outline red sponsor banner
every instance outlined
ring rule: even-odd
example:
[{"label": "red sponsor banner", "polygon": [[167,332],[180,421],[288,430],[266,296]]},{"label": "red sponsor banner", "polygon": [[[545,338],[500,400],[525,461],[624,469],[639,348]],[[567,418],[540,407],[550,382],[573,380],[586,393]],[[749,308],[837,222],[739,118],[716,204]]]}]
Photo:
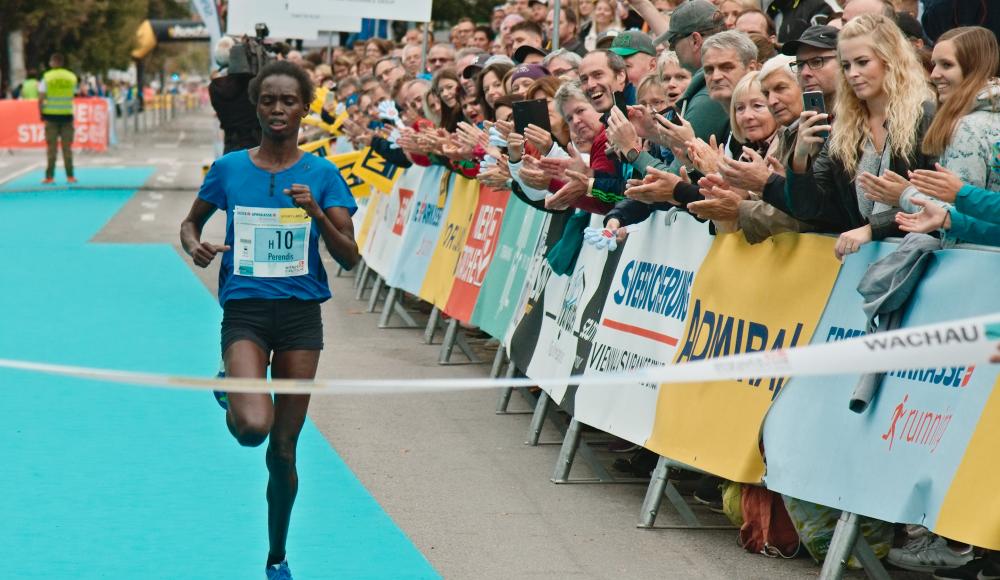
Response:
[{"label": "red sponsor banner", "polygon": [[409,206],[414,196],[414,190],[401,187],[398,189],[399,199],[399,204],[397,214],[392,229],[392,233],[397,236],[402,236],[409,214]]},{"label": "red sponsor banner", "polygon": [[478,203],[466,242],[456,267],[454,281],[445,312],[449,316],[467,323],[471,318],[483,281],[486,275],[499,239],[501,224],[510,192],[505,190],[499,191],[481,185]]},{"label": "red sponsor banner", "polygon": [[[0,100],[0,149],[40,149],[46,147],[44,123],[41,118],[38,103],[34,100]],[[74,103],[74,149],[86,149],[103,152],[108,149],[109,127],[109,116],[108,101],[102,98],[75,98]]]}]

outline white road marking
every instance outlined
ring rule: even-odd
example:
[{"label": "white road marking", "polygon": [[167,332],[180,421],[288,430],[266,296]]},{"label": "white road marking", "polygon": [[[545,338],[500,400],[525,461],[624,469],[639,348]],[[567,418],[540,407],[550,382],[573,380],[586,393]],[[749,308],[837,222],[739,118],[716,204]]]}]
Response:
[{"label": "white road marking", "polygon": [[156,202],[141,202],[142,207],[146,208],[147,209],[155,209],[160,205]]},{"label": "white road marking", "polygon": [[163,198],[163,194],[152,192],[151,192],[147,195],[149,195],[150,199],[157,200],[162,200]]},{"label": "white road marking", "polygon": [[155,213],[145,213],[140,216],[142,221],[146,222],[151,221],[155,221]]},{"label": "white road marking", "polygon": [[176,176],[173,177],[169,176],[161,175],[156,178],[157,181],[165,183],[170,183],[174,181],[175,181]]},{"label": "white road marking", "polygon": [[16,178],[21,176],[43,166],[44,162],[39,161],[29,165],[18,171],[16,171],[6,177],[0,178],[0,186],[15,179]]}]

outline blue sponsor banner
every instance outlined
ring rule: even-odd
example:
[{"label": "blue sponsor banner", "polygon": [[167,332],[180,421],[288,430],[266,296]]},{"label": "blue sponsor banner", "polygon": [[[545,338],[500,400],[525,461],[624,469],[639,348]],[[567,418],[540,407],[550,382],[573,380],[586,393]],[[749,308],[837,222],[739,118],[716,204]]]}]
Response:
[{"label": "blue sponsor banner", "polygon": [[[847,408],[859,375],[794,379],[780,394],[765,421],[763,437],[767,463],[766,486],[793,497],[892,522],[920,524],[933,528],[944,499],[996,381],[997,367],[916,368],[889,372],[867,410],[858,415]],[[903,322],[904,328],[997,312],[1000,301],[995,282],[1000,276],[1000,253],[955,249],[936,252],[913,296]],[[846,260],[812,343],[829,342],[863,334],[865,321],[861,308],[862,300],[856,289],[869,263],[897,247],[890,244],[870,244]],[[873,334],[864,342],[872,350],[906,348],[905,342],[890,343]],[[946,343],[958,336],[922,336],[919,340]]]},{"label": "blue sponsor banner", "polygon": [[445,173],[445,168],[440,166],[432,166],[427,168],[412,202],[413,206],[396,261],[395,266],[387,269],[389,276],[387,282],[389,286],[398,288],[413,294],[419,293],[431,259],[435,249],[442,225],[450,207],[453,176],[452,172]]}]

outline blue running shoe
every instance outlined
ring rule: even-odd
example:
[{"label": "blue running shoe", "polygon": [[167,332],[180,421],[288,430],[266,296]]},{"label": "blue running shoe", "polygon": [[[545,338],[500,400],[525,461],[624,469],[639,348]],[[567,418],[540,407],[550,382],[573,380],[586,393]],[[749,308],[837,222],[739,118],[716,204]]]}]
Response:
[{"label": "blue running shoe", "polygon": [[266,576],[267,580],[292,580],[292,576],[286,559],[280,563],[266,567]]},{"label": "blue running shoe", "polygon": [[[229,406],[228,393],[223,391],[213,391],[213,394],[217,402],[222,409],[227,411]],[[226,375],[224,370],[222,370],[218,373],[217,378],[224,379]]]}]

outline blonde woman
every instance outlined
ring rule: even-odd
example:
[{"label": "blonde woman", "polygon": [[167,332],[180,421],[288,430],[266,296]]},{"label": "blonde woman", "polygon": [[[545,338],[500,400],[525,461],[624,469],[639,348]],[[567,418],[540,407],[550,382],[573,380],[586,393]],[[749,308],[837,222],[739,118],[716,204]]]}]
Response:
[{"label": "blonde woman", "polygon": [[[823,232],[841,232],[835,250],[838,258],[857,251],[865,242],[899,234],[894,221],[899,197],[906,184],[904,176],[913,169],[932,168],[934,159],[921,152],[920,144],[933,117],[934,105],[924,72],[913,49],[894,22],[880,15],[865,15],[850,21],[839,34],[837,55],[842,71],[838,83],[838,97],[833,112],[833,123],[828,123],[829,115],[806,110],[800,117],[800,127],[787,177],[785,207],[778,207]],[[868,191],[887,181],[901,185],[895,198],[876,201]]]},{"label": "blonde woman", "polygon": [[597,0],[594,4],[593,11],[591,17],[592,20],[591,25],[584,39],[585,48],[589,51],[595,50],[598,36],[610,30],[615,30],[620,31],[624,29],[617,9],[617,3],[613,0]]},{"label": "blonde woman", "polygon": [[656,76],[664,86],[669,106],[673,107],[684,94],[692,80],[692,73],[680,64],[678,56],[675,51],[663,51],[657,59]]}]

